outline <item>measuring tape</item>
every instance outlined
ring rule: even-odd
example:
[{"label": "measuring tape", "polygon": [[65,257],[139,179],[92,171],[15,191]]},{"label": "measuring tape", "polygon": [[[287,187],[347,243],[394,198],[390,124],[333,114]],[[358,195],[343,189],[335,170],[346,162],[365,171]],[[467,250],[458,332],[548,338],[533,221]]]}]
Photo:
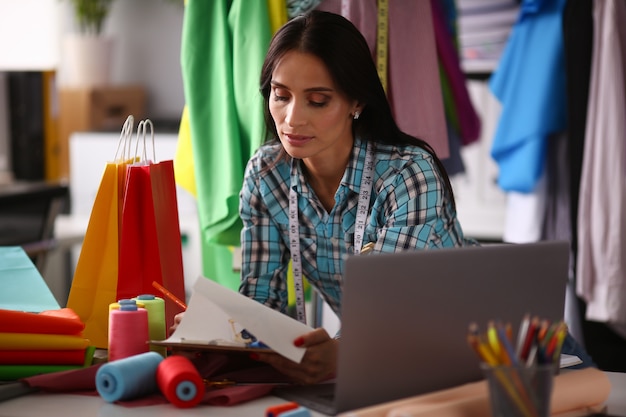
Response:
[{"label": "measuring tape", "polygon": [[[292,158],[291,172],[292,180],[289,192],[289,245],[292,263],[296,302],[296,312],[297,320],[306,324],[305,300],[303,278],[299,228],[298,203],[298,197],[295,190],[297,174],[294,161]],[[372,142],[368,142],[366,150],[366,156],[360,185],[360,189],[355,223],[354,242],[354,253],[357,254],[361,253],[364,235],[373,185],[375,151]]]},{"label": "measuring tape", "polygon": [[387,91],[387,74],[388,52],[388,0],[378,0],[377,26],[377,38],[376,53],[377,57],[376,62],[378,74],[381,82],[385,91]]}]

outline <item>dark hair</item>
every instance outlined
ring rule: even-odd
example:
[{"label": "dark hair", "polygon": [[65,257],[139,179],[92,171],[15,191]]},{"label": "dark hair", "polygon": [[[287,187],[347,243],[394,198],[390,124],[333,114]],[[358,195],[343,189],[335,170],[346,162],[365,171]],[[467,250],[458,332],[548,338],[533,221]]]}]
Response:
[{"label": "dark hair", "polygon": [[279,60],[289,51],[297,51],[314,55],[324,63],[338,90],[351,100],[355,100],[362,105],[362,111],[359,118],[352,123],[353,134],[363,140],[398,145],[413,145],[421,147],[432,154],[439,170],[451,194],[452,190],[446,171],[431,146],[424,141],[401,131],[395,121],[368,45],[362,34],[348,19],[333,13],[317,10],[313,10],[305,14],[294,18],[278,30],[272,39],[261,71],[260,88],[265,103],[264,110],[268,141],[278,140],[278,135],[275,123],[269,111],[269,103],[272,74]]}]

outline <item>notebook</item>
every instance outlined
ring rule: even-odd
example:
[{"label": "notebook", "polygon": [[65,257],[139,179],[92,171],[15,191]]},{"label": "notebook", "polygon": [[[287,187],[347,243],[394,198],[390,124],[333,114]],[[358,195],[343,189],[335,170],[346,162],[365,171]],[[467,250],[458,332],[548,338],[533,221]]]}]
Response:
[{"label": "notebook", "polygon": [[478,358],[466,343],[469,322],[476,322],[484,331],[489,320],[496,319],[511,323],[515,333],[525,313],[552,320],[563,320],[569,260],[569,244],[563,240],[522,244],[494,244],[485,246],[354,256],[346,258],[341,334],[337,374],[333,384],[279,388],[274,394],[325,414],[334,415],[342,412],[450,387],[482,379]]}]

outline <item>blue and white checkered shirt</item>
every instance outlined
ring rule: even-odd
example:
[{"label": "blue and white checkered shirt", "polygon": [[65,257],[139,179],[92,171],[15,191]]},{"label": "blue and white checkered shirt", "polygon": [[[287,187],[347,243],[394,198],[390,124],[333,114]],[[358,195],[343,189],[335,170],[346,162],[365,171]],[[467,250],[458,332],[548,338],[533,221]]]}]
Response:
[{"label": "blue and white checkered shirt", "polygon": [[[362,244],[375,243],[374,252],[393,252],[405,250],[462,246],[468,243],[464,237],[448,192],[445,191],[444,182],[430,154],[419,147],[375,144],[375,169],[369,216]],[[240,198],[240,215],[244,225],[241,236],[242,252],[242,280],[239,291],[272,308],[285,312],[287,308],[287,270],[290,259],[289,238],[289,185],[292,181],[290,162],[283,160],[276,162],[281,148],[280,144],[262,146],[248,162]],[[335,205],[329,214],[305,180],[301,166],[297,164],[297,185],[300,243],[303,274],[340,318],[340,313],[345,255],[353,253],[355,221],[362,173],[366,154],[366,143],[357,139],[349,162],[335,196]]]}]

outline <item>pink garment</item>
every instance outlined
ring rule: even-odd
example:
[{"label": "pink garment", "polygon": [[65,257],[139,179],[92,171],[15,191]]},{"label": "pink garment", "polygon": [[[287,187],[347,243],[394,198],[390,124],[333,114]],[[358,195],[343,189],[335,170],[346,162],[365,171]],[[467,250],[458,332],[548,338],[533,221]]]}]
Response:
[{"label": "pink garment", "polygon": [[[430,1],[400,0],[389,0],[388,46],[388,96],[394,116],[401,130],[424,140],[431,145],[440,159],[449,157],[449,145],[441,87]],[[346,1],[336,0],[323,0],[317,9],[343,14],[362,32],[370,47],[375,58],[377,18],[377,0]]]}]

